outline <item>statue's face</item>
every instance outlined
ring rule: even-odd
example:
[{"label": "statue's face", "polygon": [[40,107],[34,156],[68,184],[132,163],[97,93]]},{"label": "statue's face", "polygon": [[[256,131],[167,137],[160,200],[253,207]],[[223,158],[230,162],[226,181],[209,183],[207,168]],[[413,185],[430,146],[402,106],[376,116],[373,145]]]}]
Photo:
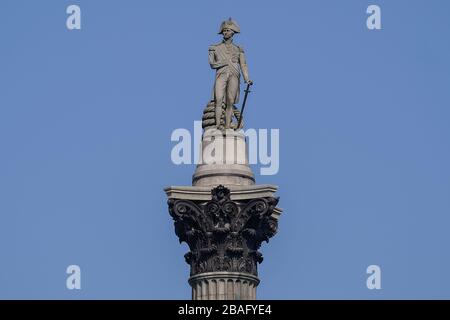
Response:
[{"label": "statue's face", "polygon": [[234,34],[234,30],[233,32],[232,30],[228,28],[224,28],[222,32],[223,36],[224,39],[226,40],[232,38]]}]

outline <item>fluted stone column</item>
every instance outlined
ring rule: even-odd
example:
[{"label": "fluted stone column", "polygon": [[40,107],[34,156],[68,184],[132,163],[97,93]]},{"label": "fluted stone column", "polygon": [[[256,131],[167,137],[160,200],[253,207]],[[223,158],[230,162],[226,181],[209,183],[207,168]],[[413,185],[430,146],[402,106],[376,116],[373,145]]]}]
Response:
[{"label": "fluted stone column", "polygon": [[[169,212],[174,221],[175,232],[181,242],[186,242],[191,250],[185,255],[185,260],[190,266],[190,274],[189,283],[192,288],[192,300],[256,300],[256,289],[259,283],[257,265],[264,260],[259,250],[262,242],[275,235],[281,210],[276,207],[279,199],[274,195],[278,188],[273,185],[256,185],[254,176],[249,166],[245,136],[240,132],[229,130],[222,132],[216,131],[205,131],[202,138],[202,162],[197,167],[192,179],[192,186],[172,186],[165,189],[168,199]],[[211,153],[212,148],[216,151]]]},{"label": "fluted stone column", "polygon": [[192,288],[192,300],[252,300],[256,299],[256,288],[259,283],[259,279],[255,276],[244,273],[230,272],[212,272],[208,273],[204,273],[193,276],[188,280]]}]

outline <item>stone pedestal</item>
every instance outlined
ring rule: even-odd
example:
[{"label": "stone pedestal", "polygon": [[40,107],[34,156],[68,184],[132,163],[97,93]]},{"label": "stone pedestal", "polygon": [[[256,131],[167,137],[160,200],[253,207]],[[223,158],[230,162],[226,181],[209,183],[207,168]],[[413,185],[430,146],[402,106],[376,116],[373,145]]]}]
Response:
[{"label": "stone pedestal", "polygon": [[249,166],[247,148],[244,134],[233,130],[227,130],[224,132],[214,129],[209,129],[203,133],[200,151],[201,149],[201,163],[197,165],[192,181],[193,186],[216,186],[220,184],[225,185],[234,185],[238,186],[245,185],[251,185],[255,184],[255,178]]},{"label": "stone pedestal", "polygon": [[192,288],[192,299],[197,300],[249,300],[256,299],[256,289],[259,283],[257,265],[264,260],[259,250],[262,242],[267,241],[276,233],[281,209],[277,208],[278,197],[273,196],[278,188],[273,185],[255,185],[255,178],[249,166],[244,134],[229,129],[225,133],[214,131],[204,131],[202,139],[202,163],[198,165],[192,179],[192,186],[172,186],[165,189],[168,199],[169,212],[174,221],[175,232],[181,242],[186,242],[191,250],[185,255],[185,260],[190,266],[190,274],[189,283]]}]

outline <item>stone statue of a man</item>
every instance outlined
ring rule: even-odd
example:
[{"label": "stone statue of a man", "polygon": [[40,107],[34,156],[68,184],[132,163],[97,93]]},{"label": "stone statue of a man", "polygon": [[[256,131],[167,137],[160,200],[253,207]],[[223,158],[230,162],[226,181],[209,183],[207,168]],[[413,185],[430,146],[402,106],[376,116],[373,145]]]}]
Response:
[{"label": "stone statue of a man", "polygon": [[226,106],[225,117],[225,129],[231,128],[231,122],[233,114],[233,105],[239,102],[240,73],[242,72],[245,82],[249,84],[253,83],[249,78],[247,65],[243,48],[233,43],[233,34],[241,32],[238,24],[230,18],[221,24],[219,34],[223,34],[223,39],[221,43],[209,46],[209,61],[211,68],[216,70],[216,74],[214,86],[215,116],[216,126],[221,129],[222,104],[224,101]]}]

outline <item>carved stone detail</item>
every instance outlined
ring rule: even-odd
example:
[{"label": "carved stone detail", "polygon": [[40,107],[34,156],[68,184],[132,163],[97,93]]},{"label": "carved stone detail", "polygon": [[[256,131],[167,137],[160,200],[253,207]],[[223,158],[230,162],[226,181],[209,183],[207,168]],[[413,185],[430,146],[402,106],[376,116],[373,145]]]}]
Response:
[{"label": "carved stone detail", "polygon": [[202,273],[221,271],[247,273],[257,276],[257,264],[263,261],[262,254],[258,251],[263,241],[267,242],[277,231],[277,220],[271,216],[278,202],[278,197],[266,197],[247,200],[231,201],[230,196],[230,189],[220,185],[211,190],[212,199],[208,202],[176,199],[168,199],[169,212],[174,220],[175,232],[180,242],[186,242],[191,250],[185,256],[185,260],[191,267],[191,276]]}]

